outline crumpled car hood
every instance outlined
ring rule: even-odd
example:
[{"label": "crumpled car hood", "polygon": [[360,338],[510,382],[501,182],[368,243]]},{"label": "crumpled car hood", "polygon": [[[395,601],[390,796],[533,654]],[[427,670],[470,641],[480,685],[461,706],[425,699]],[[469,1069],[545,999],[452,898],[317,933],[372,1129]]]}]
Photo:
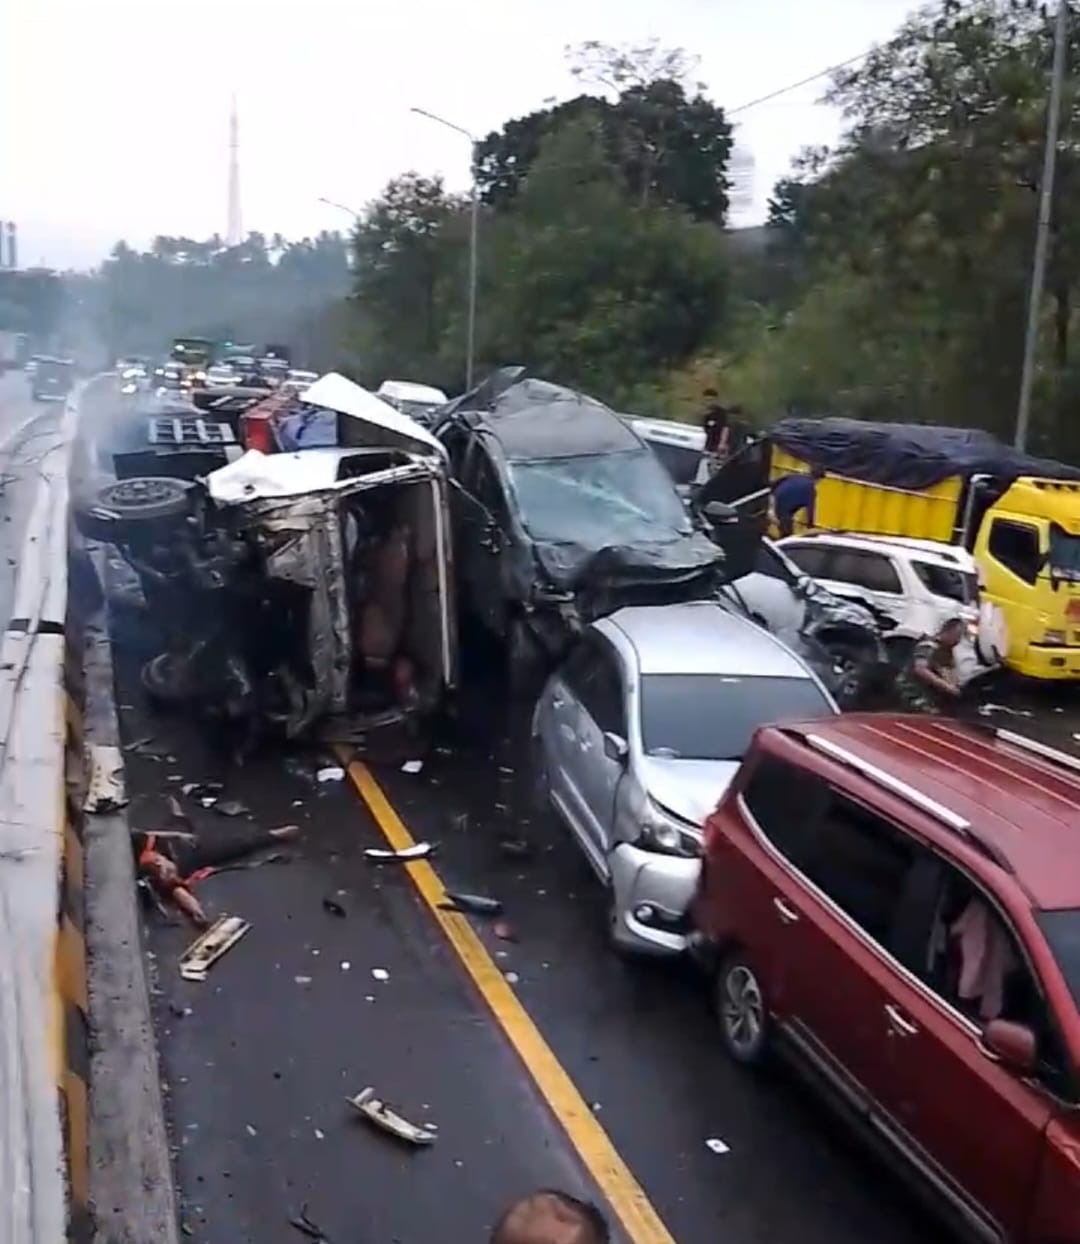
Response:
[{"label": "crumpled car hood", "polygon": [[630,545],[614,545],[596,549],[568,543],[537,542],[534,546],[537,561],[553,587],[560,590],[575,591],[592,587],[611,587],[623,583],[631,584],[675,582],[722,571],[724,559],[721,550],[702,533],[697,532],[670,540]]}]

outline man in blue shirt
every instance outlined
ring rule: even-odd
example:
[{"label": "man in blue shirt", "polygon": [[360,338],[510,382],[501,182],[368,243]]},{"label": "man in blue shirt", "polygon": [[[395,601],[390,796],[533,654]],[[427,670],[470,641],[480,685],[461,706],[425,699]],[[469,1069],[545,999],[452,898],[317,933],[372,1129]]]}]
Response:
[{"label": "man in blue shirt", "polygon": [[794,474],[783,477],[772,486],[772,509],[782,537],[793,534],[795,516],[800,511],[805,511],[805,519],[807,527],[813,527],[815,522],[816,484],[826,474],[821,467],[813,466],[809,474]]}]

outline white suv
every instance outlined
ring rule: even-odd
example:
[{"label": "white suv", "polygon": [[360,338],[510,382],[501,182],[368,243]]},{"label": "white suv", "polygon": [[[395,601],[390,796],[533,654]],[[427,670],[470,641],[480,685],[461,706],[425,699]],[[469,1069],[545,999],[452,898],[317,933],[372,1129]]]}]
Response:
[{"label": "white suv", "polygon": [[823,532],[791,536],[776,543],[799,568],[838,595],[871,602],[896,620],[892,638],[913,640],[936,631],[949,617],[959,616],[968,623],[969,634],[956,653],[961,683],[1000,665],[1007,651],[1006,627],[1000,609],[988,602],[980,602],[979,570],[972,556],[964,548],[927,540]]}]

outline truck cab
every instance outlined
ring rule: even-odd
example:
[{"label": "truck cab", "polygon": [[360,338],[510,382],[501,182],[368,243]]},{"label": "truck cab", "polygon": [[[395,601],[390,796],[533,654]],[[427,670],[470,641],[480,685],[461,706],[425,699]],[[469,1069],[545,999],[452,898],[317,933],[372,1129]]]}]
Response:
[{"label": "truck cab", "polygon": [[1009,621],[1009,664],[1021,674],[1042,679],[1080,678],[1080,483],[1024,476],[1013,483],[996,502],[987,508],[973,534],[973,551],[984,576],[984,595],[1001,609]]}]

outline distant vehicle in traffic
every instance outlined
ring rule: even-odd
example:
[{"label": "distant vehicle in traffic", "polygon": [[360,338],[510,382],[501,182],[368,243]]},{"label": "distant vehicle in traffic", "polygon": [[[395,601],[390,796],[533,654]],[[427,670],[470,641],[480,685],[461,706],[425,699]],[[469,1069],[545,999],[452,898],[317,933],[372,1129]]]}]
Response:
[{"label": "distant vehicle in traffic", "polygon": [[209,365],[206,372],[206,388],[225,387],[234,384],[238,384],[240,379],[238,371],[233,366],[231,362],[220,362]]},{"label": "distant vehicle in traffic", "polygon": [[405,380],[383,380],[377,391],[377,396],[388,402],[397,409],[425,424],[429,423],[434,413],[448,402],[448,398],[440,388]]},{"label": "distant vehicle in traffic", "polygon": [[75,378],[73,361],[69,359],[44,356],[38,356],[31,383],[32,398],[36,401],[63,401],[73,387]]},{"label": "distant vehicle in traffic", "polygon": [[628,607],[592,624],[542,692],[534,712],[532,730],[536,778],[542,797],[569,827],[595,872],[611,890],[610,933],[616,947],[658,954],[678,954],[687,946],[688,910],[697,888],[704,822],[733,777],[757,727],[764,722],[835,714],[840,710],[807,664],[768,632],[719,605],[697,602],[653,607]]},{"label": "distant vehicle in traffic", "polygon": [[270,388],[278,388],[288,379],[289,369],[287,361],[274,356],[262,356],[257,361],[258,371],[264,384]]},{"label": "distant vehicle in traffic", "polygon": [[946,720],[876,715],[770,726],[759,732],[721,804],[707,820],[701,886],[693,908],[712,982],[721,1042],[734,1061],[757,1065],[772,1051],[796,1063],[846,1120],[934,1202],[962,1239],[1003,1244],[1076,1244],[1080,1239],[1080,1116],[1080,866],[1074,844],[1080,816],[1080,760],[1006,731],[975,731]]},{"label": "distant vehicle in traffic", "polygon": [[724,576],[724,554],[693,521],[664,469],[629,426],[605,405],[562,386],[520,377],[520,369],[507,369],[444,408],[435,432],[446,447],[458,484],[453,497],[457,565],[465,605],[479,621],[506,643],[512,682],[520,689],[530,688],[590,621],[626,605],[712,598]]},{"label": "distant vehicle in traffic", "polygon": [[312,371],[300,369],[290,369],[282,387],[292,392],[301,393],[313,384],[318,378],[318,373]]}]

